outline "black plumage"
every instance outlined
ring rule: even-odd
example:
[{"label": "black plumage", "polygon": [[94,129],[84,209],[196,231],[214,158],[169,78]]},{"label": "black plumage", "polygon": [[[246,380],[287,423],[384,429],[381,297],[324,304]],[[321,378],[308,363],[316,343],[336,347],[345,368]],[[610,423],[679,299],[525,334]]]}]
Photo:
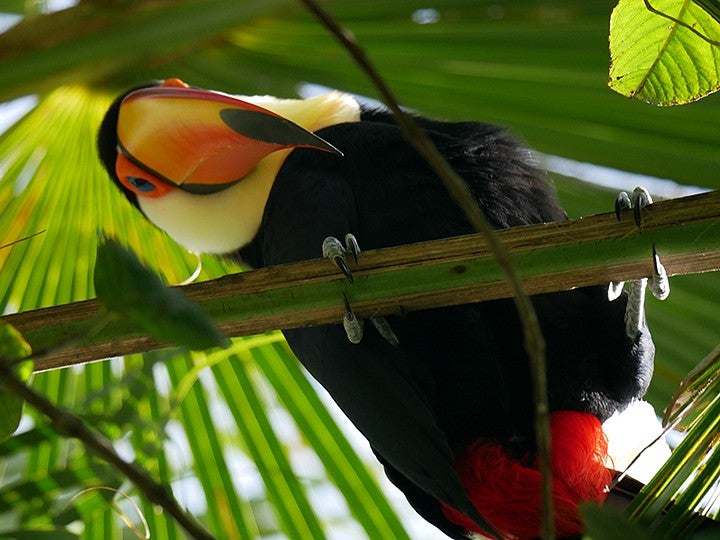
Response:
[{"label": "black plumage", "polygon": [[[534,451],[533,408],[529,369],[518,318],[511,300],[500,300],[417,312],[387,319],[401,343],[394,348],[369,326],[359,345],[349,343],[341,324],[283,331],[288,342],[302,364],[326,389],[368,440],[389,476],[419,513],[451,537],[464,538],[465,532],[444,517],[438,500],[473,516],[475,512],[453,468],[453,453],[476,438],[495,439],[514,451]],[[231,255],[256,268],[321,257],[321,245],[325,237],[354,233],[363,249],[383,248],[471,233],[472,229],[439,180],[409,143],[386,111],[366,110],[359,121],[322,128],[317,134],[343,152],[343,156],[297,147],[283,163],[273,183],[258,232],[249,244]],[[633,342],[626,334],[624,320],[627,296],[609,302],[605,285],[533,297],[547,345],[550,410],[588,411],[602,421],[645,393],[652,373],[654,348],[646,326]],[[550,186],[532,162],[530,152],[499,127],[473,122],[454,123],[417,118],[447,160],[464,179],[494,227],[503,228],[567,219]],[[100,156],[114,179],[114,128],[119,101],[106,118],[99,135]],[[136,195],[124,190],[130,201],[137,205]]]},{"label": "black plumage", "polygon": [[[452,451],[478,437],[492,438],[525,448],[534,448],[532,396],[528,363],[516,310],[510,299],[430,310],[387,319],[401,342],[395,349],[371,329],[359,345],[349,344],[341,325],[283,331],[289,344],[304,366],[321,382],[370,442],[392,481],[406,494],[416,510],[452,537],[463,537],[463,532],[445,520],[435,498],[457,505],[456,481],[452,476]],[[266,207],[261,229],[254,241],[238,254],[254,268],[320,257],[323,238],[354,233],[364,249],[376,249],[474,232],[447,193],[444,186],[406,141],[388,114],[375,111],[362,118],[365,122],[329,127],[317,133],[343,151],[344,158],[301,148],[293,151],[278,175]],[[610,303],[604,285],[533,297],[547,347],[550,410],[577,410],[591,412],[602,421],[644,393],[651,378],[654,348],[647,329],[632,344],[624,331],[625,295]],[[446,159],[466,181],[493,226],[501,228],[567,219],[543,175],[530,164],[530,153],[499,128],[483,124],[423,121],[423,126]]]}]

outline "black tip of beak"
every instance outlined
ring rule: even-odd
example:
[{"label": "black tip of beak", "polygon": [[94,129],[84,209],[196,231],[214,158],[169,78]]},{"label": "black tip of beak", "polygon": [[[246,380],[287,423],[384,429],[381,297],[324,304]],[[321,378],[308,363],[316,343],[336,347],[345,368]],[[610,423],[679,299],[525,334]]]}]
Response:
[{"label": "black tip of beak", "polygon": [[232,130],[244,136],[257,141],[288,147],[308,147],[322,150],[339,155],[343,155],[341,151],[331,144],[313,133],[282,117],[259,111],[229,108],[221,110],[219,114],[223,122]]}]

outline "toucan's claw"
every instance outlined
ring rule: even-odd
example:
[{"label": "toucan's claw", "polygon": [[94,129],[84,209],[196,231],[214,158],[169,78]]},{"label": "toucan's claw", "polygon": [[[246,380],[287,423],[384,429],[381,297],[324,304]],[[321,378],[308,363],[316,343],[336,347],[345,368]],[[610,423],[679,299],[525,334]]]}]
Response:
[{"label": "toucan's claw", "polygon": [[652,198],[648,191],[644,188],[639,186],[633,190],[633,199],[634,219],[636,226],[640,227],[642,219],[642,211],[644,207],[653,203]]},{"label": "toucan's claw", "polygon": [[345,312],[343,316],[343,326],[349,341],[354,344],[358,344],[361,340],[363,336],[363,321],[357,318],[351,307],[347,296],[343,293],[343,298],[345,306]]},{"label": "toucan's claw", "polygon": [[399,347],[399,340],[387,321],[384,317],[371,317],[370,320],[373,325],[384,339],[394,347]]},{"label": "toucan's claw", "polygon": [[621,219],[621,214],[623,210],[627,210],[632,208],[632,203],[628,194],[624,190],[617,195],[615,202],[615,212],[617,220],[620,221]]},{"label": "toucan's claw", "polygon": [[610,282],[608,285],[608,300],[613,301],[617,299],[621,295],[624,286],[624,282]]},{"label": "toucan's claw", "polygon": [[[346,254],[351,254],[356,264],[361,251],[356,238],[352,233],[347,233],[344,238],[345,246],[335,237],[329,236],[323,241],[322,252],[324,257],[334,262],[343,273],[350,284],[355,282],[346,262]],[[357,318],[350,305],[347,295],[343,293],[343,299],[345,307],[345,312],[343,316],[343,324],[348,340],[355,345],[360,342],[363,336],[363,320]],[[394,347],[399,346],[399,340],[387,321],[384,317],[370,317],[370,321],[384,339]]]},{"label": "toucan's claw", "polygon": [[345,262],[344,258],[340,257],[333,258],[333,260],[340,269],[350,284],[354,283],[354,279],[352,273]]},{"label": "toucan's claw", "polygon": [[361,251],[358,243],[356,237],[351,233],[345,234],[345,247],[347,252],[351,253],[353,257],[356,264],[357,264],[359,255]]},{"label": "toucan's claw", "polygon": [[[663,301],[669,294],[670,289],[668,276],[658,256],[655,246],[653,244],[653,272],[651,277],[630,281],[628,292],[628,301],[625,314],[626,333],[630,339],[634,340],[640,333],[645,323],[645,311],[644,304],[645,290],[649,287],[653,295]],[[619,221],[623,211],[632,209],[634,222],[638,228],[642,223],[642,209],[652,203],[652,197],[644,187],[637,187],[633,190],[632,197],[623,191],[617,197],[615,201],[615,214]],[[611,282],[608,287],[608,297],[610,301],[614,300],[619,297],[625,282]]]},{"label": "toucan's claw", "polygon": [[339,268],[350,283],[353,283],[354,280],[351,272],[347,265],[345,258],[347,251],[340,241],[336,237],[329,236],[322,242],[322,253],[324,257],[330,260]]},{"label": "toucan's claw", "polygon": [[638,186],[633,190],[632,197],[628,195],[625,191],[620,192],[616,198],[615,203],[615,215],[620,222],[622,211],[632,209],[633,211],[633,218],[637,227],[640,227],[642,222],[642,209],[653,202],[651,195],[645,188]]},{"label": "toucan's claw", "polygon": [[670,290],[670,285],[667,273],[658,256],[655,245],[653,245],[653,274],[649,282],[649,287],[653,295],[660,300],[664,300],[669,296]]}]

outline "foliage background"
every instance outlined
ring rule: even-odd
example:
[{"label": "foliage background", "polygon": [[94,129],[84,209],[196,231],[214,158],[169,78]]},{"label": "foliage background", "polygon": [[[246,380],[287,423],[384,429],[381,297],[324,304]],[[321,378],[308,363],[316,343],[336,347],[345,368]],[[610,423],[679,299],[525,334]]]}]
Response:
[{"label": "foliage background", "polygon": [[[191,273],[195,259],[140,219],[109,184],[94,154],[94,133],[108,101],[127,86],[149,79],[177,76],[194,85],[244,94],[296,95],[306,82],[373,96],[373,90],[336,43],[298,4],[290,0],[86,1],[55,12],[57,3],[13,0],[0,3],[0,10],[16,18],[0,36],[0,99],[26,98],[32,110],[0,137],[0,246],[43,229],[43,235],[0,251],[0,305],[6,314],[93,297],[92,276],[98,229],[116,234],[173,284]],[[165,351],[36,375],[33,385],[57,402],[77,412],[113,439],[125,456],[134,457],[174,488],[176,495],[220,537],[359,538],[431,538],[434,533],[401,508],[388,484],[367,471],[376,469],[361,438],[348,429],[339,430],[321,392],[301,373],[277,333],[238,341],[230,351],[207,354]],[[607,31],[612,1],[437,1],[337,0],[327,6],[357,37],[405,105],[429,115],[453,119],[480,119],[508,126],[542,153],[673,180],[689,187],[720,188],[720,103],[717,95],[681,108],[656,108],[621,97],[607,89]],[[70,441],[59,440],[40,420],[28,415],[20,433],[0,446],[0,531],[36,532],[50,537],[120,538],[129,533],[106,508],[112,492],[95,491],[70,501],[71,496],[89,485],[117,486],[134,495],[133,489]],[[710,274],[673,278],[671,297],[664,303],[648,300],[649,322],[657,344],[657,371],[648,399],[661,409],[683,376],[720,341],[720,276]],[[616,192],[555,174],[552,178],[571,217],[610,210]],[[182,537],[173,524],[138,498],[155,538]],[[238,269],[205,256],[202,280]],[[642,180],[615,175],[629,190]]]}]

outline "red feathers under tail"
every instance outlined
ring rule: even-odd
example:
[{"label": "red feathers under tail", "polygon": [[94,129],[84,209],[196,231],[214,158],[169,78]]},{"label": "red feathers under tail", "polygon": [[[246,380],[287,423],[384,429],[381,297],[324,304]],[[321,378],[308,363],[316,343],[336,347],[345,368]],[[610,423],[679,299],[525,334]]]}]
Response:
[{"label": "red feathers under tail", "polygon": [[[533,539],[539,535],[541,518],[540,472],[535,466],[535,459],[529,458],[526,465],[510,455],[495,441],[477,440],[456,457],[455,467],[474,505],[483,516],[508,538]],[[602,465],[607,452],[607,442],[598,419],[591,414],[572,411],[559,411],[551,414],[553,494],[556,535],[562,537],[582,533],[582,525],[578,511],[579,503],[588,501],[601,502],[606,498],[605,490],[613,475]],[[453,508],[443,505],[443,512],[450,521],[470,531],[484,533],[474,522]]]}]

